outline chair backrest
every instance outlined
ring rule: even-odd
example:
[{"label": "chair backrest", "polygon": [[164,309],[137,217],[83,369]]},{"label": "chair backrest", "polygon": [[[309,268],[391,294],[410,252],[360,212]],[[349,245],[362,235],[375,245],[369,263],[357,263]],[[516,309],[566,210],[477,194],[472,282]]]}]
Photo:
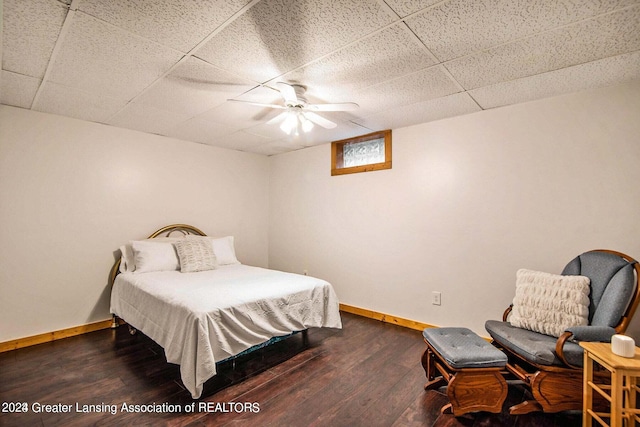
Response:
[{"label": "chair backrest", "polygon": [[589,315],[589,325],[614,327],[618,333],[624,333],[640,301],[640,289],[638,289],[638,278],[640,271],[637,261],[621,253],[607,250],[594,250],[580,255],[567,264],[562,273],[566,275],[582,275],[590,278],[591,284]]}]

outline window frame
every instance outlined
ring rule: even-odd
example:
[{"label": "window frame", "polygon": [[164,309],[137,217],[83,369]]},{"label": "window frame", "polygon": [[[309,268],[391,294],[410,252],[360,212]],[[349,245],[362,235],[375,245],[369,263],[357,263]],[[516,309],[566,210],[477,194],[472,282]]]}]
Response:
[{"label": "window frame", "polygon": [[[381,170],[392,169],[392,134],[391,129],[381,131],[373,132],[368,134],[336,141],[333,141],[331,145],[331,174],[332,176]],[[350,167],[343,167],[343,158],[344,146],[349,143],[353,143],[364,142],[384,138],[385,154],[385,161],[383,162]]]}]

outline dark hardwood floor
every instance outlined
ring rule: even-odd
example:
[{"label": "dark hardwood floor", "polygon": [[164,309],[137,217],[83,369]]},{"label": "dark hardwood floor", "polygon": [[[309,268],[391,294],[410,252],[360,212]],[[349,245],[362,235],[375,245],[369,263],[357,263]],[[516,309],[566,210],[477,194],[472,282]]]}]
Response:
[{"label": "dark hardwood floor", "polygon": [[[425,347],[420,332],[343,313],[344,330],[315,329],[309,332],[309,346],[305,348],[299,335],[219,368],[219,374],[206,384],[203,398],[194,402],[180,384],[178,366],[166,364],[162,349],[142,334],[130,336],[126,327],[101,331],[0,354],[0,401],[4,410],[12,410],[23,401],[29,406],[26,413],[0,412],[0,426],[168,425],[173,426],[229,425],[318,426],[563,426],[581,426],[581,413],[565,413],[553,415],[535,414],[513,417],[504,412],[500,414],[478,413],[457,417],[439,414],[440,407],[448,402],[444,390],[424,392],[425,375],[419,361]],[[134,405],[160,405],[160,413],[130,412],[123,410],[123,403]],[[505,408],[522,400],[525,392],[522,388],[511,386]],[[174,405],[181,412],[171,413],[166,405]],[[194,412],[186,412],[195,403]],[[66,409],[70,412],[50,412]],[[113,404],[115,414],[109,413]]]}]

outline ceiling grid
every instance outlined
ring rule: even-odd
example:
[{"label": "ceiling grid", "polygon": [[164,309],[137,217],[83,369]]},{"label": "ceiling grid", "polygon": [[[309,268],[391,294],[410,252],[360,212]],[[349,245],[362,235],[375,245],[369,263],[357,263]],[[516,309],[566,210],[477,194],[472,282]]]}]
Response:
[{"label": "ceiling grid", "polygon": [[[133,2],[120,0],[3,0],[0,103],[216,146],[271,155],[341,139],[376,130],[401,127],[582,90],[640,79],[640,0],[214,0]],[[358,103],[359,110],[321,113],[339,125],[334,129],[315,128],[307,134],[291,137],[267,122],[282,110],[230,102],[228,98],[266,104],[284,104],[276,85],[280,81],[307,86],[305,95],[311,103]]]}]

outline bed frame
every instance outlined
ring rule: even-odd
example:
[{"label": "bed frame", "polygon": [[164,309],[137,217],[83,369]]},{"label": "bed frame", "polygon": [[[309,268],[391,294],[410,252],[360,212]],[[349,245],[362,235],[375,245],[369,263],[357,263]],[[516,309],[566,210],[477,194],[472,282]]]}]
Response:
[{"label": "bed frame", "polygon": [[[207,236],[205,233],[196,227],[186,224],[171,224],[157,230],[146,238],[149,239],[160,237],[168,237],[173,233],[177,232],[185,236],[189,235],[202,236]],[[309,343],[308,336],[308,328],[285,336],[274,337],[267,341],[256,345],[236,355],[215,363],[220,364],[231,361],[235,362],[236,359],[260,349],[288,338],[293,335],[300,333],[302,334],[303,347],[307,347]],[[122,258],[118,257],[111,269],[109,275],[109,284],[112,288],[119,271]],[[112,321],[111,328],[115,329],[121,324],[127,322],[123,319],[119,319],[116,315],[112,315]],[[136,334],[138,330],[127,324],[131,335]]]}]

